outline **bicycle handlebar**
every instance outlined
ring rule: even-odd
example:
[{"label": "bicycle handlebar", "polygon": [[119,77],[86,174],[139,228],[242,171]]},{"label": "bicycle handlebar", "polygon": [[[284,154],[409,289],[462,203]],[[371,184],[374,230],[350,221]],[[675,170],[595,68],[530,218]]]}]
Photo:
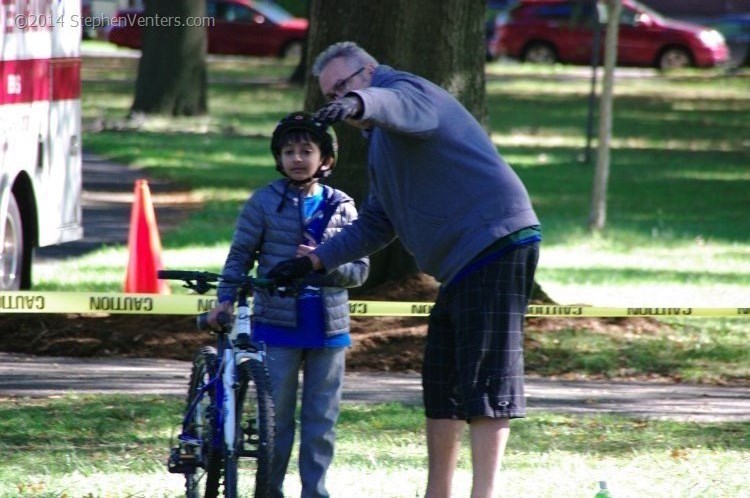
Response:
[{"label": "bicycle handlebar", "polygon": [[186,282],[196,281],[204,283],[211,283],[222,282],[227,284],[250,288],[269,288],[282,287],[275,279],[259,278],[250,276],[234,277],[230,277],[216,273],[202,271],[168,270],[159,270],[157,274],[159,279],[168,280],[182,280]]},{"label": "bicycle handlebar", "polygon": [[[180,270],[159,270],[157,274],[158,278],[164,280],[181,280],[185,282],[185,287],[193,290],[200,294],[204,294],[215,287],[215,283],[220,282],[239,287],[240,303],[247,305],[247,296],[253,288],[258,288],[268,289],[272,292],[278,292],[283,296],[295,296],[295,289],[281,284],[274,279],[258,278],[250,276],[230,277],[215,273],[202,271]],[[216,317],[216,322],[221,329],[229,328],[232,323],[232,314],[224,312],[219,312]],[[196,318],[197,328],[202,331],[212,329],[208,322],[209,312],[199,314]]]},{"label": "bicycle handlebar", "polygon": [[208,281],[216,281],[221,275],[214,273],[199,271],[166,270],[160,270],[156,273],[159,279],[170,280],[191,280],[202,279]]}]

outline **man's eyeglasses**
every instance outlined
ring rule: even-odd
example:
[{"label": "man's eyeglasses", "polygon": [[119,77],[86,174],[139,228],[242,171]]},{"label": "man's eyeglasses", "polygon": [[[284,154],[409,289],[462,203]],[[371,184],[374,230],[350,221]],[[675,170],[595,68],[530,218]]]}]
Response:
[{"label": "man's eyeglasses", "polygon": [[336,99],[338,95],[342,94],[346,91],[351,80],[357,76],[365,70],[364,66],[345,78],[340,80],[334,85],[331,93],[325,95],[328,101],[332,101]]}]

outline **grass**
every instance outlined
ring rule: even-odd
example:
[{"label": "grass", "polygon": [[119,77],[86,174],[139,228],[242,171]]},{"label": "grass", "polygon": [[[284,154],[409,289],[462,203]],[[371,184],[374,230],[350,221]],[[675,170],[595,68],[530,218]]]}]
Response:
[{"label": "grass", "polygon": [[[513,436],[504,463],[503,482],[504,494],[564,498],[593,496],[597,480],[606,479],[618,497],[725,497],[742,495],[746,486],[744,470],[750,457],[750,429],[746,423],[695,423],[649,420],[615,416],[573,416],[536,412],[533,417],[513,422]],[[96,396],[68,395],[46,400],[17,400],[0,403],[0,427],[4,457],[0,465],[0,498],[11,497],[179,497],[182,487],[181,477],[165,473],[165,464],[173,426],[178,423],[182,402],[175,397],[102,395]],[[338,428],[337,454],[328,483],[333,496],[394,497],[422,496],[426,477],[422,409],[398,405],[344,405]],[[456,497],[467,496],[469,473],[468,454],[464,443],[455,484]],[[293,463],[286,487],[291,496],[299,493],[297,469]]]},{"label": "grass", "polygon": [[[667,77],[648,71],[622,71],[617,80],[607,229],[594,236],[586,230],[594,167],[580,161],[586,142],[586,115],[589,87],[588,69],[558,66],[550,68],[495,63],[488,65],[487,99],[493,137],[500,151],[525,182],[542,221],[545,239],[537,279],[559,303],[583,303],[604,306],[747,306],[746,287],[750,280],[750,221],[746,216],[750,153],[750,75],[746,72],[730,76],[719,71],[686,71]],[[148,174],[169,178],[189,189],[205,204],[177,229],[161,233],[166,265],[188,267],[198,261],[211,268],[221,267],[239,208],[249,192],[277,176],[268,149],[269,135],[277,118],[301,106],[302,89],[285,84],[293,64],[265,59],[211,57],[209,64],[209,116],[173,120],[151,119],[139,130],[128,129],[124,120],[132,100],[137,58],[85,57],[83,67],[84,147],[114,160],[142,167]],[[120,291],[126,263],[126,248],[116,246],[55,268],[42,266],[35,274],[39,289]],[[105,275],[98,271],[102,261],[109,258]],[[81,276],[76,281],[66,278],[74,272]]]},{"label": "grass", "polygon": [[[557,66],[549,68],[496,63],[488,65],[487,99],[494,142],[525,182],[544,226],[544,242],[537,276],[544,289],[558,302],[625,307],[747,307],[750,278],[750,220],[746,215],[750,181],[750,73],[728,76],[718,71],[687,71],[667,77],[648,71],[623,70],[617,78],[608,225],[604,233],[592,235],[585,230],[594,167],[579,160],[585,145],[586,106],[590,87],[587,69]],[[168,268],[201,268],[217,272],[223,263],[237,213],[249,192],[277,176],[267,147],[275,120],[300,106],[303,91],[284,82],[293,65],[268,59],[212,57],[209,62],[209,116],[171,120],[153,119],[135,131],[124,120],[132,99],[138,59],[119,57],[85,57],[83,64],[84,147],[112,159],[143,168],[148,174],[170,178],[204,202],[179,228],[162,232],[163,259]],[[593,334],[564,326],[554,334],[540,333],[527,360],[530,370],[544,375],[574,370],[596,377],[660,375],[698,382],[737,382],[748,378],[747,319],[690,319],[666,321],[661,331]],[[120,291],[127,262],[127,247],[107,247],[74,260],[34,269],[39,290]],[[175,283],[174,292],[185,292]]]},{"label": "grass", "polygon": [[546,328],[539,331],[532,326],[526,327],[527,345],[525,351],[526,372],[544,376],[557,376],[574,375],[579,378],[662,380],[694,383],[747,385],[750,374],[750,351],[746,346],[748,342],[747,319],[716,319],[685,317],[663,320],[659,327],[628,324],[617,326],[618,320],[614,319],[610,329],[600,331],[600,325],[593,329],[575,328],[569,322],[553,331]]},{"label": "grass", "polygon": [[[588,81],[582,69],[493,64],[488,67],[488,98],[494,142],[526,183],[546,229],[538,279],[558,302],[621,306],[746,306],[750,275],[750,223],[747,217],[750,85],[747,74],[729,78],[718,72],[686,72],[672,77],[618,77],[608,229],[595,237],[585,231],[593,167],[578,160],[584,147]],[[136,132],[121,126],[131,102],[137,60],[101,57],[84,59],[84,146],[90,151],[146,169],[147,173],[176,180],[205,202],[179,229],[162,233],[165,261],[172,269],[199,266],[214,271],[221,267],[238,209],[250,191],[276,176],[268,150],[269,133],[278,117],[301,106],[302,91],[283,83],[292,68],[273,61],[217,58],[210,61],[210,116],[172,121],[154,120]],[[563,498],[594,496],[598,480],[607,479],[616,497],[730,497],[746,495],[750,442],[750,427],[745,423],[699,423],[647,420],[621,416],[577,416],[539,413],[515,423],[502,474],[503,494]],[[0,497],[99,498],[180,496],[181,479],[166,473],[164,461],[183,403],[174,397],[67,395],[48,399],[5,399],[0,402],[0,447],[6,457],[0,463]],[[611,377],[663,376],[693,382],[746,382],[750,372],[749,331],[746,320],[689,318],[666,318],[660,327],[581,331],[562,323],[558,330],[529,333],[536,346],[527,353],[528,368],[541,374]],[[338,432],[337,458],[328,480],[334,496],[385,497],[422,496],[426,474],[422,414],[418,408],[395,405],[344,405]],[[127,258],[125,247],[107,247],[77,260],[35,269],[40,289],[120,291]],[[456,479],[456,497],[466,496],[470,478],[467,452],[463,449]],[[292,467],[286,491],[298,495],[297,470]]]}]

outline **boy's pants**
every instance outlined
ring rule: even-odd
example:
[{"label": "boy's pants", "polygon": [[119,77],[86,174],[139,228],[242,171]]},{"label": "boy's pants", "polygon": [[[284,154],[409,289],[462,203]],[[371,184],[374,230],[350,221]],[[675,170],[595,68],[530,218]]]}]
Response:
[{"label": "boy's pants", "polygon": [[335,348],[305,349],[282,347],[267,347],[267,356],[275,413],[275,447],[271,478],[271,497],[283,498],[283,485],[295,437],[295,416],[300,370],[302,368],[302,388],[300,422],[301,428],[298,465],[302,486],[302,497],[321,498],[329,496],[325,486],[325,475],[333,457],[335,436],[334,427],[338,418],[345,364],[345,347]]}]

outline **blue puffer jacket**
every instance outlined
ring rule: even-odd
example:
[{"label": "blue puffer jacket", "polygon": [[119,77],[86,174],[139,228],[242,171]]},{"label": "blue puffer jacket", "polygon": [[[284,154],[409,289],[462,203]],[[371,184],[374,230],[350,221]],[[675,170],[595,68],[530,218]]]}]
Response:
[{"label": "blue puffer jacket", "polygon": [[[300,193],[285,179],[279,179],[254,193],[247,201],[238,219],[230,249],[222,274],[233,276],[245,276],[258,261],[257,276],[262,277],[279,262],[295,257],[298,245],[304,243]],[[328,337],[349,331],[349,309],[347,288],[363,284],[369,272],[369,259],[362,258],[353,262],[341,265],[329,274],[314,274],[302,282],[322,287],[326,318],[325,329]],[[263,290],[256,290],[253,301],[254,317],[256,321],[284,327],[297,327],[297,300],[293,298],[274,296]],[[357,212],[353,200],[341,191],[323,185],[323,198],[337,206],[325,230],[322,244],[339,232],[341,228],[357,218]],[[220,286],[217,293],[219,301],[235,301],[235,288],[228,286]]]}]

